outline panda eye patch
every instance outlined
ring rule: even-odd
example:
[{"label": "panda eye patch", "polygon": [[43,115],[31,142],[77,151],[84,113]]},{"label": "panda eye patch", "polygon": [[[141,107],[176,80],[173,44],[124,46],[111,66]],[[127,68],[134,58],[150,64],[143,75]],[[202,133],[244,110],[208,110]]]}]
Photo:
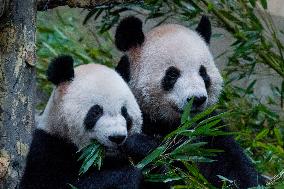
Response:
[{"label": "panda eye patch", "polygon": [[211,80],[208,74],[207,73],[206,68],[202,65],[201,64],[199,71],[200,76],[203,78],[206,88],[209,88],[211,84]]},{"label": "panda eye patch", "polygon": [[85,129],[87,130],[91,130],[95,125],[96,123],[103,114],[103,109],[102,107],[98,105],[95,105],[91,107],[86,116],[84,120]]},{"label": "panda eye patch", "polygon": [[162,86],[165,91],[170,91],[174,86],[177,80],[180,76],[180,72],[176,67],[172,66],[170,67],[166,70],[166,72],[164,78],[162,80]]},{"label": "panda eye patch", "polygon": [[121,109],[121,113],[124,118],[125,118],[127,125],[127,130],[129,131],[131,129],[132,125],[132,120],[129,115],[127,111],[126,107],[123,106]]}]

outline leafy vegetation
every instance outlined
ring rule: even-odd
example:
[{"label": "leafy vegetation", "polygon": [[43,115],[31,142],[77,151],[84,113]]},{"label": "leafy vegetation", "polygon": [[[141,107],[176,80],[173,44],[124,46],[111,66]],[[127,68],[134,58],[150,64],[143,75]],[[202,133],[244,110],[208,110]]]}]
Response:
[{"label": "leafy vegetation", "polygon": [[[284,70],[283,44],[284,31],[276,27],[271,16],[263,10],[267,8],[267,0],[199,0],[145,0],[145,3],[112,4],[100,6],[89,11],[83,19],[78,19],[79,15],[65,15],[57,10],[54,20],[47,21],[42,14],[38,17],[37,51],[38,57],[37,71],[38,69],[38,85],[44,92],[50,92],[51,88],[45,77],[45,70],[50,59],[58,54],[72,54],[77,64],[93,62],[114,66],[118,60],[117,52],[113,50],[114,46],[110,30],[125,14],[137,15],[144,18],[146,22],[153,20],[158,25],[168,21],[181,23],[192,28],[197,22],[201,14],[209,15],[215,26],[223,28],[231,35],[234,40],[228,50],[216,56],[216,61],[222,56],[226,55],[227,59],[226,65],[223,70],[225,81],[224,91],[220,99],[218,109],[224,112],[231,112],[225,116],[221,114],[215,121],[222,117],[227,125],[234,133],[237,139],[259,171],[271,179],[268,188],[283,188],[284,178],[283,174],[284,166]],[[167,165],[173,170],[161,179],[161,175],[151,175],[151,168],[170,161],[169,159],[180,159],[179,155],[173,156],[170,141],[177,136],[172,134],[155,152],[153,156],[138,165],[147,170],[148,180],[182,180],[185,184],[189,182],[198,187],[211,188],[210,184],[205,181],[195,165],[197,161],[206,160],[210,161],[210,156],[214,153],[201,151],[204,144],[195,143],[189,137],[181,148],[181,152],[185,148],[192,150],[190,156],[186,156],[187,161],[180,160],[188,168],[188,172],[182,172],[169,164]],[[256,90],[260,80],[267,76],[267,72],[281,82],[272,84],[269,93],[264,99]],[[192,130],[194,117],[188,120],[184,118],[186,128]],[[224,178],[224,188],[229,188],[230,182]],[[265,73],[259,73],[259,70],[269,70]],[[181,185],[175,188],[189,188]],[[208,126],[209,124],[200,125],[200,128]],[[204,156],[200,156],[200,151],[204,152]],[[223,37],[219,35],[213,34],[214,37]],[[214,129],[212,133],[219,134]],[[160,152],[164,155],[157,156]],[[90,29],[90,25],[96,26]],[[200,135],[206,134],[200,131]]]},{"label": "leafy vegetation", "polygon": [[[173,188],[190,188],[195,189],[214,188],[201,174],[198,169],[196,163],[207,162],[209,163],[213,161],[209,158],[216,155],[214,154],[223,152],[217,149],[207,149],[203,147],[208,143],[198,141],[198,137],[203,136],[209,136],[228,135],[233,133],[223,132],[219,129],[225,126],[219,124],[225,116],[226,114],[221,114],[207,118],[216,108],[216,106],[212,106],[203,112],[191,118],[190,113],[193,98],[186,107],[182,116],[182,125],[174,131],[168,134],[164,139],[160,146],[157,148],[140,162],[136,166],[137,168],[142,169],[146,180],[150,182],[164,182],[179,181],[180,185]],[[95,166],[100,169],[102,162],[102,157],[103,147],[96,142],[84,148],[80,151],[82,155],[80,156],[79,161],[84,160],[80,170],[80,175],[88,171],[91,166]],[[163,167],[163,169],[167,169],[167,173],[156,174],[158,173],[151,173],[159,167]],[[186,168],[184,169],[175,166],[179,162]],[[228,186],[226,178],[223,177],[224,182],[224,186]]]},{"label": "leafy vegetation", "polygon": [[87,172],[91,167],[96,167],[99,171],[103,163],[103,159],[105,154],[104,149],[104,147],[98,142],[94,140],[94,141],[79,151],[81,154],[78,160],[78,161],[82,161],[82,166],[81,166],[79,171],[79,175],[81,175]]},{"label": "leafy vegetation", "polygon": [[[71,54],[75,61],[76,66],[82,64],[86,64],[92,62],[94,62],[112,67],[114,62],[113,53],[111,50],[113,49],[113,41],[111,37],[110,33],[106,32],[98,36],[96,32],[87,27],[82,27],[82,23],[80,23],[80,19],[76,18],[70,13],[66,15],[62,14],[60,10],[56,10],[53,17],[45,17],[43,13],[40,13],[37,20],[38,21],[37,32],[37,55],[38,59],[37,70],[37,83],[40,88],[45,92],[49,94],[51,91],[51,85],[47,82],[45,74],[48,64],[52,58],[57,56],[60,54]],[[78,13],[77,17],[81,16]]]},{"label": "leafy vegetation", "polygon": [[[146,179],[151,182],[167,182],[178,181],[179,185],[172,187],[175,188],[190,188],[194,189],[214,188],[202,175],[199,171],[196,164],[205,162],[209,163],[212,162],[211,157],[215,156],[216,153],[221,153],[222,151],[215,149],[207,149],[203,147],[208,143],[199,141],[198,138],[202,136],[210,136],[227,135],[232,133],[223,132],[219,129],[225,126],[219,124],[222,120],[225,114],[220,114],[206,119],[216,108],[216,106],[211,107],[199,114],[191,118],[189,114],[191,108],[192,100],[190,101],[185,109],[182,118],[182,123],[180,127],[166,136],[160,146],[135,166],[143,170],[143,173]],[[158,174],[152,171],[156,169],[161,167],[168,171],[165,173]],[[176,166],[178,164],[183,165],[183,169]],[[224,186],[227,185],[224,177]]]}]

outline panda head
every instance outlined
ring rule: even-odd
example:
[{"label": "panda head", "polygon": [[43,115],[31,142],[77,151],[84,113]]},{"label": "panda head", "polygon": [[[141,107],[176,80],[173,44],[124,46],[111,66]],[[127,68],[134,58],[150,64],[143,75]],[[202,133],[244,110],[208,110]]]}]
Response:
[{"label": "panda head", "polygon": [[94,139],[101,143],[109,149],[115,149],[126,140],[127,136],[132,133],[139,133],[141,130],[142,121],[140,109],[133,95],[128,86],[120,76],[113,70],[102,65],[92,64],[83,65],[73,68],[73,59],[69,56],[61,56],[52,61],[48,69],[47,74],[48,80],[55,84],[56,86],[49,100],[38,127],[45,130],[51,134],[66,138],[80,148],[84,146]]},{"label": "panda head", "polygon": [[142,22],[138,18],[132,17],[128,17],[121,21],[117,28],[115,36],[115,40],[117,48],[126,53],[121,59],[116,69],[128,83],[137,99],[143,113],[148,115],[151,120],[159,120],[169,122],[179,122],[181,115],[183,109],[189,100],[194,98],[192,113],[196,113],[217,102],[220,93],[222,89],[222,78],[214,62],[214,60],[208,46],[210,42],[211,32],[211,27],[209,19],[203,16],[195,31],[180,25],[174,24],[161,25],[153,29],[145,35],[142,29]]}]

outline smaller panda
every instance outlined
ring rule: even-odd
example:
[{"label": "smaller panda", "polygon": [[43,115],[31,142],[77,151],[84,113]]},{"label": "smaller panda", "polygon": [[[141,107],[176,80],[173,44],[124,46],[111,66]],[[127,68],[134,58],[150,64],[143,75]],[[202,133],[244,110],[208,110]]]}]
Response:
[{"label": "smaller panda", "polygon": [[[60,56],[52,61],[47,71],[47,76],[49,81],[56,85],[50,97],[47,105],[41,117],[33,135],[33,139],[27,159],[26,167],[20,185],[20,189],[55,189],[70,188],[69,183],[81,189],[103,188],[124,188],[135,189],[139,187],[142,177],[141,172],[129,164],[128,159],[119,150],[119,146],[122,145],[130,134],[140,133],[142,122],[141,112],[137,103],[133,95],[128,86],[120,76],[113,70],[102,65],[92,64],[81,65],[74,69],[72,56]],[[78,180],[78,175],[81,162],[78,162],[78,156],[77,151],[89,143],[93,138],[106,147],[106,152],[105,157],[101,171],[95,170]]]}]

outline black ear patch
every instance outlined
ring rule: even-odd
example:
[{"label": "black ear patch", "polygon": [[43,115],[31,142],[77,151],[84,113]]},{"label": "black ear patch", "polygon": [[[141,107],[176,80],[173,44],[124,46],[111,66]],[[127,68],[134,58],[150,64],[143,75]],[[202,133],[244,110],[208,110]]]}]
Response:
[{"label": "black ear patch", "polygon": [[58,85],[63,82],[72,80],[74,78],[74,74],[73,59],[71,56],[63,55],[52,60],[48,67],[46,74],[47,75],[47,79],[53,83],[53,84]]},{"label": "black ear patch", "polygon": [[202,16],[202,17],[196,29],[196,30],[201,36],[205,41],[208,44],[210,44],[211,35],[212,33],[211,28],[211,24],[209,18],[206,16]]},{"label": "black ear patch", "polygon": [[86,116],[84,120],[85,129],[89,131],[90,130],[94,127],[96,123],[103,114],[103,109],[102,107],[98,105],[95,105],[91,107]]},{"label": "black ear patch", "polygon": [[211,84],[211,80],[209,74],[208,76],[206,68],[202,65],[201,64],[199,71],[200,76],[203,78],[205,85],[207,89],[209,88]]},{"label": "black ear patch", "polygon": [[115,37],[115,43],[117,48],[121,51],[126,51],[133,47],[141,45],[144,41],[145,37],[142,28],[142,21],[136,17],[130,16],[131,17],[127,17],[122,20],[117,27]]},{"label": "black ear patch", "polygon": [[122,56],[116,68],[115,69],[127,83],[128,82],[130,81],[130,63],[128,58],[125,54],[124,56]]}]

